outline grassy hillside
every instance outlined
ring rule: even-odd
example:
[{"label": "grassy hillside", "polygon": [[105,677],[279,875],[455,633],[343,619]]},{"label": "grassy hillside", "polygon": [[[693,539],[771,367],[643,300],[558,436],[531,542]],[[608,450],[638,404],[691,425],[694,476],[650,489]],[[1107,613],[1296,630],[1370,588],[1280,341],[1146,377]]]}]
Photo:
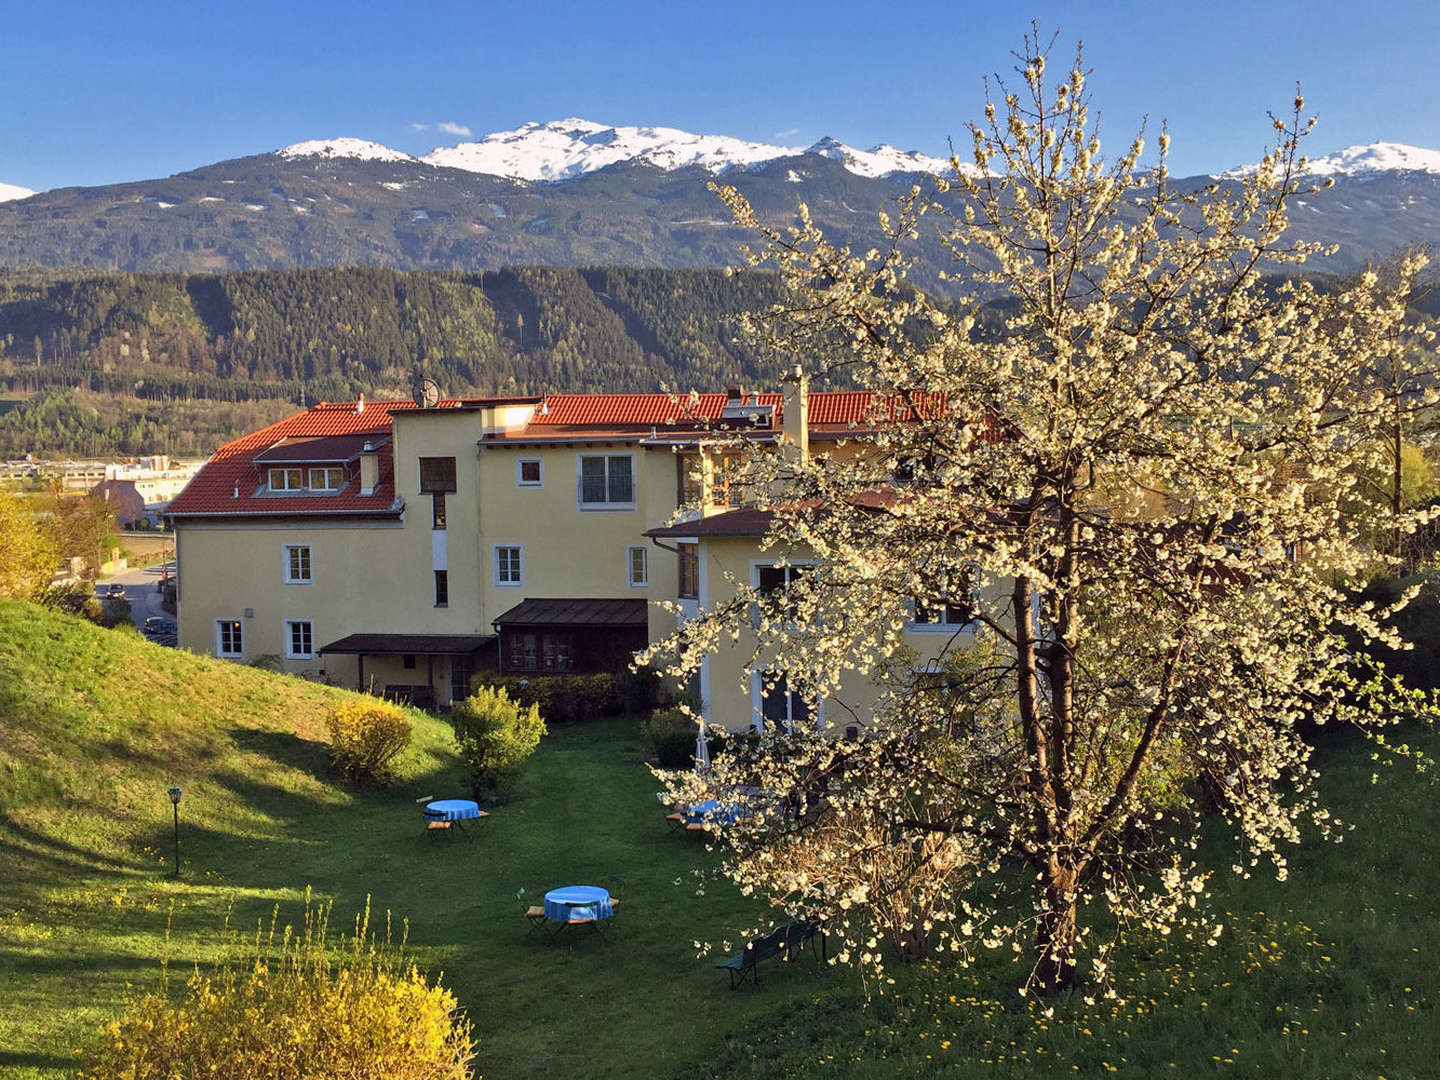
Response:
[{"label": "grassy hillside", "polygon": [[[408,918],[412,954],[453,988],[475,1023],[482,1075],[505,1078],[912,1076],[1030,1080],[1057,1075],[1225,1075],[1357,1078],[1433,1076],[1440,1047],[1435,1005],[1440,1001],[1440,800],[1432,777],[1372,760],[1369,746],[1337,739],[1321,751],[1326,803],[1354,829],[1341,845],[1310,844],[1292,855],[1290,883],[1233,876],[1234,844],[1218,827],[1200,854],[1217,871],[1211,900],[1227,930],[1213,950],[1192,941],[1134,935],[1112,964],[1124,1002],[1061,1000],[1050,1017],[1015,995],[1019,965],[999,955],[966,972],[936,961],[895,969],[893,987],[865,986],[852,970],[774,965],[758,991],[731,992],[692,942],[730,940],[759,913],[730,886],[710,882],[698,896],[691,871],[710,864],[702,843],[663,825],[633,719],[557,730],[546,737],[511,801],[451,844],[422,837],[413,798],[464,790],[444,722],[416,713],[416,738],[394,791],[356,793],[335,779],[318,736],[324,715],[344,692],[169,650],[21,604],[0,602],[0,1075],[33,1080],[63,1077],[98,1024],[121,1008],[127,984],[153,988],[169,920],[175,968],[213,955],[221,921],[252,927],[278,900],[292,919],[306,885],[335,902],[339,926],[366,902]],[[623,909],[603,940],[579,935],[552,945],[529,936],[513,893],[623,876]],[[170,808],[164,788],[181,783],[184,876],[169,880]]]}]

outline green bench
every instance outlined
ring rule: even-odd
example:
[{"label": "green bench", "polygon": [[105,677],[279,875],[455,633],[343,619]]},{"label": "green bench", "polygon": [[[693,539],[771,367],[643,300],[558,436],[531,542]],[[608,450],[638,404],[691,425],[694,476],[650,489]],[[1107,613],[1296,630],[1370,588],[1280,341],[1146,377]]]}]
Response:
[{"label": "green bench", "polygon": [[716,965],[717,969],[728,970],[731,991],[737,989],[749,976],[753,976],[757,988],[760,980],[757,966],[761,961],[780,955],[787,961],[793,959],[794,953],[809,947],[813,951],[818,937],[821,961],[825,959],[825,935],[819,925],[803,922],[794,922],[776,928],[769,932],[749,940],[741,953]]}]

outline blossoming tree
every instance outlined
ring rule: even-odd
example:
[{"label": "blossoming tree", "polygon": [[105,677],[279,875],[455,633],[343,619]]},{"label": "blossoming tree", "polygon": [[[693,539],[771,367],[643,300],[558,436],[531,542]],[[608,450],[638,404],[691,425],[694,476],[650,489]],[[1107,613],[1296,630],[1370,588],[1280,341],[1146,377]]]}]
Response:
[{"label": "blossoming tree", "polygon": [[[1048,995],[1105,973],[1107,951],[1128,927],[1214,938],[1203,901],[1213,869],[1199,861],[1198,825],[1213,810],[1237,825],[1237,873],[1266,861],[1284,878],[1284,848],[1309,828],[1338,840],[1337,823],[1317,801],[1307,728],[1345,722],[1380,737],[1401,712],[1425,707],[1365,659],[1366,642],[1391,638],[1380,613],[1357,605],[1343,582],[1368,554],[1358,538],[1414,525],[1402,511],[1351,497],[1356,476],[1373,471],[1396,400],[1366,375],[1405,317],[1405,292],[1424,260],[1410,256],[1388,290],[1372,273],[1328,292],[1295,273],[1317,246],[1285,240],[1287,199],[1304,188],[1303,101],[1274,125],[1275,145],[1252,172],[1190,190],[1171,185],[1165,133],[1147,169],[1140,137],[1110,161],[1103,157],[1080,57],[1062,80],[1047,79],[1048,45],[1033,35],[1016,55],[1018,82],[995,83],[968,162],[952,159],[953,175],[912,190],[885,225],[891,246],[861,254],[827,241],[802,208],[796,228],[768,229],[735,190],[719,189],[740,222],[765,235],[750,262],[779,268],[790,299],[753,326],[779,352],[826,355],[877,403],[844,454],[747,449],[747,488],[772,520],[763,544],[773,561],[814,564],[767,592],[736,579],[733,599],[690,617],[649,659],[684,677],[713,652],[740,642],[768,687],[780,681],[837,717],[853,711],[861,737],[836,738],[837,730],[766,730],[756,746],[728,749],[705,777],[671,777],[674,795],[742,790],[765,809],[720,828],[729,876],[797,914],[826,920],[846,956],[881,966],[885,932],[906,951],[1009,946],[1034,958],[1025,988]],[[957,306],[908,287],[906,243],[937,223],[955,260],[948,274],[971,294]],[[946,646],[923,658],[905,644],[916,607],[964,609]],[[1434,400],[1430,390],[1406,400],[1410,409]]]}]

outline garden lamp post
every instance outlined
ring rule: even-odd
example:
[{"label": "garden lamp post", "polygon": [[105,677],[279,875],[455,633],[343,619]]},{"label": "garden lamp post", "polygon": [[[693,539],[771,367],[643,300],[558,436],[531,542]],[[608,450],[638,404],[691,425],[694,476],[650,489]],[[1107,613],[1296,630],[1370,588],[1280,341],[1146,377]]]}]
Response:
[{"label": "garden lamp post", "polygon": [[173,807],[174,815],[174,840],[175,866],[173,876],[178,878],[180,873],[179,839],[178,824],[178,808],[182,793],[180,786],[171,786],[167,791]]}]

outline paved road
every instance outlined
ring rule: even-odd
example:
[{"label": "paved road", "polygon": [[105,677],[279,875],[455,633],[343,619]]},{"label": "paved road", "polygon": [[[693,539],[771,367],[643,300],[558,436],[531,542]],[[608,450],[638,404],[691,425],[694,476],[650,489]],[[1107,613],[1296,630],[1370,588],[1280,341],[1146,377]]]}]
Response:
[{"label": "paved road", "polygon": [[[132,621],[142,629],[146,618],[153,616],[173,621],[175,616],[161,607],[160,582],[165,575],[175,575],[176,563],[172,561],[148,567],[124,570],[115,575],[97,581],[97,595],[103,600],[109,586],[118,584],[125,589],[126,599],[130,602]],[[172,646],[176,644],[175,634],[151,638],[158,643]]]}]

